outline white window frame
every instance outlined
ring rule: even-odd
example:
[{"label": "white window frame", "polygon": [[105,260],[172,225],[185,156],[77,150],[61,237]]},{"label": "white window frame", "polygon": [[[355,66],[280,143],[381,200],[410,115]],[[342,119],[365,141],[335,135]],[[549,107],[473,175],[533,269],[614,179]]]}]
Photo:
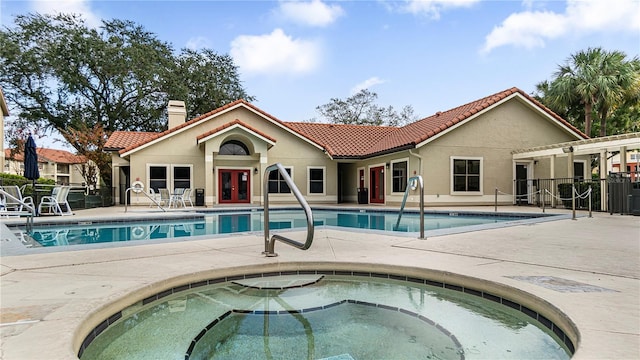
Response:
[{"label": "white window frame", "polygon": [[171,170],[171,165],[169,164],[157,164],[147,163],[146,166],[146,183],[145,185],[147,189],[151,189],[150,183],[151,179],[150,170],[151,167],[164,167],[166,170],[166,179],[167,188],[169,189],[170,184]]},{"label": "white window frame", "polygon": [[146,187],[151,189],[150,182],[151,181],[150,174],[150,167],[162,167],[166,168],[167,174],[166,183],[167,181],[167,187],[170,191],[173,190],[174,182],[174,177],[173,175],[175,167],[188,167],[190,172],[189,179],[190,187],[192,188],[194,187],[193,172],[193,164],[157,164],[148,163],[146,166]]},{"label": "white window frame", "polygon": [[[450,168],[449,172],[450,182],[450,195],[483,195],[483,157],[461,156],[450,156]],[[454,176],[455,178],[454,169],[454,160],[480,160],[479,168],[480,166],[479,177],[479,191],[454,191]]]},{"label": "white window frame", "polygon": [[[284,166],[283,164],[283,168],[286,170],[290,170],[289,173],[291,174],[289,174],[291,178],[295,185],[294,172],[294,167],[292,166]],[[273,196],[282,195],[284,196],[293,195],[293,191],[288,192],[290,193],[273,192],[269,192],[270,195],[275,195]]]},{"label": "white window frame", "polygon": [[406,162],[407,168],[406,166],[405,182],[405,186],[407,185],[406,182],[410,177],[409,174],[410,170],[409,169],[409,158],[407,157],[408,158],[398,159],[394,160],[390,162],[390,170],[391,174],[390,175],[391,187],[390,192],[394,194],[404,194],[405,190],[397,192],[393,190],[394,182],[394,166],[397,162],[398,163]]},{"label": "white window frame", "polygon": [[[307,196],[325,196],[326,194],[326,166],[307,166]],[[311,177],[310,173],[312,169],[315,170],[322,170],[322,192],[320,193],[312,193],[311,190]]]},{"label": "white window frame", "polygon": [[174,185],[175,180],[173,175],[174,173],[174,169],[177,167],[184,167],[189,168],[189,182],[190,186],[188,187],[192,188],[194,187],[193,178],[193,164],[171,164],[169,178],[171,179],[170,183],[175,189],[175,183]]},{"label": "white window frame", "polygon": [[[575,164],[578,163],[582,163],[583,170],[583,174],[576,174],[574,171],[574,179],[579,177],[583,180],[580,181],[587,181],[591,180],[591,175],[589,172],[587,165],[587,160],[575,159],[574,158],[573,164],[575,170]],[[626,169],[622,170],[620,171],[626,171]]]}]

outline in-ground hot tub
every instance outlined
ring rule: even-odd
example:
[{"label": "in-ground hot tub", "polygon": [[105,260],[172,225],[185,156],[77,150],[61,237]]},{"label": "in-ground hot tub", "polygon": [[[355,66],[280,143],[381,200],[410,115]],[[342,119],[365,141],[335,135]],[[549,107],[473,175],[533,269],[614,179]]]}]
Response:
[{"label": "in-ground hot tub", "polygon": [[450,281],[434,281],[432,276],[414,276],[400,275],[396,272],[376,272],[341,270],[328,270],[323,268],[315,269],[253,272],[188,282],[158,292],[104,318],[83,340],[78,353],[81,359],[137,359],[160,358],[211,359],[266,358],[357,359],[383,358],[482,359],[490,358],[515,359],[529,358],[568,359],[573,355],[576,332],[569,320],[557,316],[558,312],[543,301],[502,285],[465,279],[449,274]]}]

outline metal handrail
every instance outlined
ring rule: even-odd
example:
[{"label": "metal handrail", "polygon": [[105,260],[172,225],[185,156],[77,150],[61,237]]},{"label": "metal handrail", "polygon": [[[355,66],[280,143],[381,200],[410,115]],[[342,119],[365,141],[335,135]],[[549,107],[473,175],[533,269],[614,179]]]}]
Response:
[{"label": "metal handrail", "polygon": [[418,176],[410,177],[407,181],[407,185],[405,190],[403,199],[400,210],[398,216],[397,222],[393,230],[398,230],[400,222],[406,202],[409,190],[410,190],[412,181],[417,181],[420,189],[419,193],[420,201],[419,199],[420,207],[420,239],[425,239],[424,234],[424,186],[423,179],[421,175],[416,175]]},{"label": "metal handrail", "polygon": [[3,196],[7,197],[16,202],[17,202],[28,209],[28,213],[18,211],[12,212],[7,211],[6,214],[13,214],[20,215],[24,214],[27,215],[26,223],[26,227],[27,231],[31,231],[33,227],[33,217],[35,217],[37,213],[36,212],[35,205],[33,206],[17,198],[4,190],[4,189],[0,188],[0,192]]},{"label": "metal handrail", "polygon": [[125,210],[124,209],[125,214],[127,211],[127,194],[128,192],[133,190],[135,194],[143,194],[153,202],[155,203],[157,207],[161,209],[164,212],[166,212],[166,209],[162,207],[158,201],[150,196],[144,191],[136,191],[140,189],[138,188],[130,187],[125,190],[124,199],[124,206]]},{"label": "metal handrail", "polygon": [[[276,163],[267,167],[265,171],[263,183],[264,215],[264,229],[265,251],[262,253],[269,257],[274,257],[278,255],[274,252],[275,242],[277,240],[305,251],[311,246],[313,240],[314,232],[313,215],[311,209],[299,190],[285,169],[280,163]],[[307,223],[307,234],[305,243],[301,243],[283,236],[275,234],[269,239],[269,202],[268,197],[269,193],[268,189],[269,173],[275,170],[277,170],[289,187],[305,212]]]}]

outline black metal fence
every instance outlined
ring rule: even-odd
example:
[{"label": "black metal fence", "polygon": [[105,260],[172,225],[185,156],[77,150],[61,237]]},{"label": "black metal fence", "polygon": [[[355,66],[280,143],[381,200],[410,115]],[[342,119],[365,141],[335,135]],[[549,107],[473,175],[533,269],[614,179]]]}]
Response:
[{"label": "black metal fence", "polygon": [[[640,172],[625,172],[623,173],[611,173],[607,178],[599,179],[577,179],[567,178],[514,180],[514,187],[515,191],[514,202],[520,205],[532,205],[540,207],[563,208],[572,209],[572,187],[575,187],[575,208],[581,210],[589,210],[589,199],[591,203],[591,211],[607,211],[615,213],[640,215]],[[603,199],[608,202],[603,204]],[[602,197],[604,191],[606,196]]]},{"label": "black metal fence", "polygon": [[623,172],[621,173],[610,173],[608,180],[609,202],[609,209],[610,215],[614,213],[640,215],[640,172]]},{"label": "black metal fence", "polygon": [[[85,209],[98,207],[113,206],[113,193],[114,189],[107,187],[98,188],[92,191],[85,185],[81,184],[75,184],[71,183],[65,185],[70,186],[70,190],[67,199],[72,209]],[[16,185],[21,188],[22,196],[31,196],[37,207],[42,197],[51,195],[53,187],[58,186],[52,183],[35,183],[35,187],[32,181],[21,178],[14,177],[6,178],[0,177],[0,186]]]}]

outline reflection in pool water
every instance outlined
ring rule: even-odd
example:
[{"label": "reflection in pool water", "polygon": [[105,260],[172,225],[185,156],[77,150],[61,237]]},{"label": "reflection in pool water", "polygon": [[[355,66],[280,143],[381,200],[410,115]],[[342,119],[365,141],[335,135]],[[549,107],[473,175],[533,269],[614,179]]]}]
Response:
[{"label": "reflection in pool water", "polygon": [[[552,332],[553,325],[544,323],[546,319],[540,315],[541,323],[533,319],[539,315],[528,308],[502,305],[499,298],[476,291],[477,296],[446,288],[454,287],[422,280],[400,281],[393,275],[371,274],[367,277],[357,276],[300,272],[293,275],[270,276],[254,275],[246,279],[216,279],[182,286],[146,299],[111,317],[115,321],[95,338],[88,338],[80,351],[81,359],[155,359],[159,358],[214,359],[326,359],[485,359],[490,358],[513,359],[569,359],[573,348],[562,331]],[[102,330],[107,326],[103,323],[97,327]]]},{"label": "reflection in pool water", "polygon": [[[29,235],[43,247],[148,240],[158,240],[241,232],[262,231],[264,220],[263,211],[245,211],[243,212],[195,214],[189,218],[167,220],[108,223],[66,224],[58,226],[36,226]],[[420,221],[417,213],[406,212],[403,216],[400,226],[396,228],[398,212],[331,210],[313,210],[314,226],[333,226],[345,228],[407,233],[418,233]],[[425,218],[425,231],[520,221],[540,216],[540,214],[534,215],[499,215],[488,213],[445,213],[426,213]],[[306,229],[306,216],[302,210],[272,210],[270,214],[269,229],[274,230],[299,228]]]}]

